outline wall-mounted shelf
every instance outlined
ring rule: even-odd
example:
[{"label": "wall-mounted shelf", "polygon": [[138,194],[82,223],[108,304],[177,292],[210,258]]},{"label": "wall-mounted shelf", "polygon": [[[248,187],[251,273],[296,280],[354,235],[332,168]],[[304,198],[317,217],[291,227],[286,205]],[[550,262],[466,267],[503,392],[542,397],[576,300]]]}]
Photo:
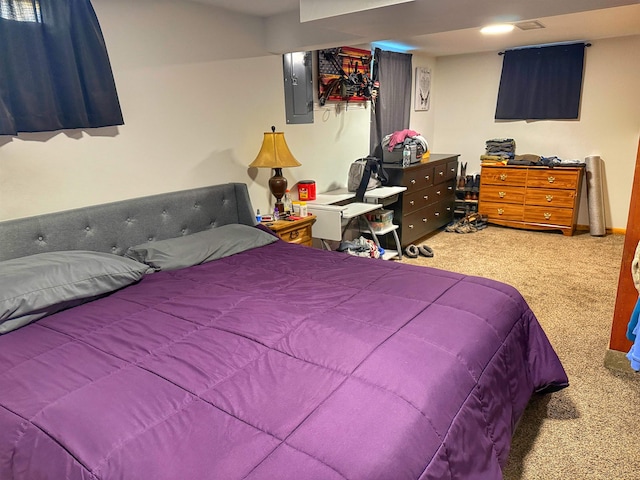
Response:
[{"label": "wall-mounted shelf", "polygon": [[337,48],[318,50],[318,72],[319,76],[318,87],[318,96],[321,106],[327,101],[349,101],[364,102],[371,97],[372,84],[370,74],[371,51],[350,47],[339,47]]}]

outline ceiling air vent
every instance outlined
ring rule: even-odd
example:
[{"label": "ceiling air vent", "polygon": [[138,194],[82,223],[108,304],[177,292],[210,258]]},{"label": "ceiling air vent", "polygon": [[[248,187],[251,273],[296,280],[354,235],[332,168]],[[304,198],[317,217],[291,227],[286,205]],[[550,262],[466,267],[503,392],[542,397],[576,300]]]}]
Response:
[{"label": "ceiling air vent", "polygon": [[534,20],[535,21],[527,21],[516,23],[515,26],[522,30],[527,30],[542,29],[546,27],[538,21]]}]

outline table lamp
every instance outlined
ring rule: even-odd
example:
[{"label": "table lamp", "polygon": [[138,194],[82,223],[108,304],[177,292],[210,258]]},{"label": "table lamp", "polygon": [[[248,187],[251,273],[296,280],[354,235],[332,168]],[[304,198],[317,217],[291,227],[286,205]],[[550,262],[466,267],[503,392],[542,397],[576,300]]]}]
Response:
[{"label": "table lamp", "polygon": [[275,206],[281,214],[284,210],[284,206],[281,200],[286,191],[288,183],[286,178],[282,174],[282,167],[296,167],[301,165],[293,156],[288,147],[284,137],[284,132],[275,132],[275,126],[271,126],[271,132],[265,132],[261,148],[255,160],[248,166],[259,168],[271,168],[275,171],[273,175],[269,180],[269,190],[276,199]]}]

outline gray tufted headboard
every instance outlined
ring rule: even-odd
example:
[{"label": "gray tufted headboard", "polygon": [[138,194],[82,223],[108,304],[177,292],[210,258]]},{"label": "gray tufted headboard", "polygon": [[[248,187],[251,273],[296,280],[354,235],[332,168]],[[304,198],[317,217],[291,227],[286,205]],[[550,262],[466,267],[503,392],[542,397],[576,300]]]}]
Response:
[{"label": "gray tufted headboard", "polygon": [[0,222],[0,261],[49,251],[78,250],[98,251],[122,255],[128,247],[152,240],[161,240],[180,236],[231,223],[255,225],[256,221],[246,185],[241,183],[224,184],[144,197],[48,214]]}]

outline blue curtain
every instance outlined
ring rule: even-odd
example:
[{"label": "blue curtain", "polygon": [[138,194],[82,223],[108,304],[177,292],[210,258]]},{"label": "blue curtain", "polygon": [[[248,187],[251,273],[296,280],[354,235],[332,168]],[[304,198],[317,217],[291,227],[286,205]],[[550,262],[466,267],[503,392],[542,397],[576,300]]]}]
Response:
[{"label": "blue curtain", "polygon": [[577,119],[579,115],[585,43],[570,44],[509,50],[505,52],[496,108],[495,119],[513,120],[542,119]]},{"label": "blue curtain", "polygon": [[0,0],[0,135],[15,135],[20,132],[35,132],[120,125],[124,123],[104,39],[94,10],[89,0]]}]

